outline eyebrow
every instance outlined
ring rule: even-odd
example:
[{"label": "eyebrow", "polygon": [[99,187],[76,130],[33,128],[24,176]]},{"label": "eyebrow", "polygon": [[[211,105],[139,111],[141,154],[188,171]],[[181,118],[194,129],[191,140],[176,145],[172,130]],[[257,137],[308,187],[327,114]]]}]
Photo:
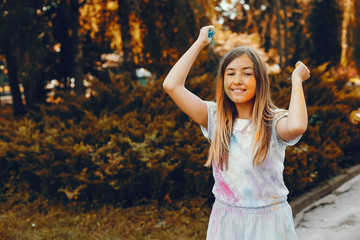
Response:
[{"label": "eyebrow", "polygon": [[[252,69],[253,71],[253,67],[242,67],[241,70],[243,70]],[[226,68],[225,73],[226,71],[237,70],[235,68]]]}]

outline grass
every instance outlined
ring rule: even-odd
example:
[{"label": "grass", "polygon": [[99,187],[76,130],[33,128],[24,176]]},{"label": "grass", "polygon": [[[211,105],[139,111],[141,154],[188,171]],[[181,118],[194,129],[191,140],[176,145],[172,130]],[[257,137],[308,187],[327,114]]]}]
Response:
[{"label": "grass", "polygon": [[106,206],[100,209],[85,211],[75,206],[71,208],[63,206],[51,206],[47,201],[37,201],[33,203],[22,203],[10,206],[7,202],[0,204],[0,239],[5,240],[10,240],[14,239],[18,240],[63,239],[99,239],[118,240],[122,239],[126,240],[141,239],[205,239],[208,221],[211,209],[205,202],[205,199],[196,199],[194,200],[186,200],[179,202],[170,204],[160,207],[157,202],[142,206],[137,206],[125,209]]}]

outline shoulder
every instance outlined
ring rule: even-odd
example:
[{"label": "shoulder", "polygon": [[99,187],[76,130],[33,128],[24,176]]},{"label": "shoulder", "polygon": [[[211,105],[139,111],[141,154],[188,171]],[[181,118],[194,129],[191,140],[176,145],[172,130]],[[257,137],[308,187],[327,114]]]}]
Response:
[{"label": "shoulder", "polygon": [[301,136],[298,136],[297,138],[290,140],[285,140],[280,137],[278,133],[278,129],[277,126],[278,122],[288,116],[288,110],[277,108],[279,109],[275,109],[274,112],[272,123],[272,135],[277,142],[281,145],[285,147],[287,146],[291,146],[295,144],[300,140]]},{"label": "shoulder", "polygon": [[207,126],[205,129],[202,125],[201,128],[201,129],[205,137],[212,140],[214,136],[216,125],[216,118],[217,106],[216,102],[210,101],[203,101],[205,102],[207,106],[208,120]]},{"label": "shoulder", "polygon": [[210,109],[215,110],[216,112],[217,107],[217,103],[214,101],[204,101],[206,104],[209,110]]},{"label": "shoulder", "polygon": [[205,101],[206,105],[207,105],[207,109],[208,115],[210,118],[214,116],[215,114],[216,116],[217,108],[217,103],[213,101]]},{"label": "shoulder", "polygon": [[272,110],[273,117],[272,118],[272,124],[273,126],[277,124],[278,121],[282,118],[286,117],[288,114],[288,110],[280,108],[276,108]]}]

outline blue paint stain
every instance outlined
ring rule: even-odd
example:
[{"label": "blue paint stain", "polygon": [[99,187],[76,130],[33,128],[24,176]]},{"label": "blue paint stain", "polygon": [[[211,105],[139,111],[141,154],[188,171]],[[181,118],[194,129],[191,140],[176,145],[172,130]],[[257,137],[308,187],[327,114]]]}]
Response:
[{"label": "blue paint stain", "polygon": [[248,198],[252,198],[252,191],[249,189],[247,187],[244,191],[244,195]]},{"label": "blue paint stain", "polygon": [[213,37],[215,34],[215,30],[211,29],[209,29],[208,34],[208,38],[211,38],[211,42],[212,46],[214,46]]},{"label": "blue paint stain", "polygon": [[236,139],[234,135],[233,135],[230,141],[230,143],[236,143]]}]

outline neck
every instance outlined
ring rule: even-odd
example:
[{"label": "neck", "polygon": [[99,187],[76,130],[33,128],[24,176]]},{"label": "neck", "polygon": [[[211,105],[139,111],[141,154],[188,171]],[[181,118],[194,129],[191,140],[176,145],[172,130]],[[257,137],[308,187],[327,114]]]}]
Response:
[{"label": "neck", "polygon": [[238,115],[237,118],[244,119],[252,119],[252,115],[254,103],[253,101],[249,101],[251,102],[241,103],[235,103],[235,104],[237,111]]}]

